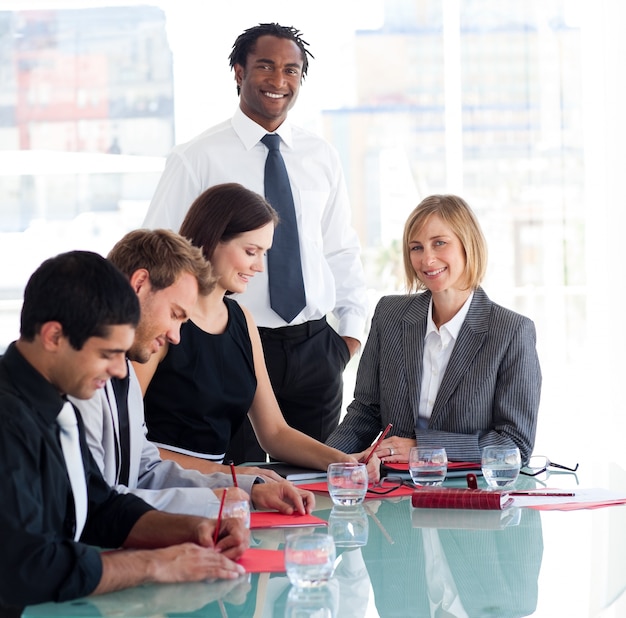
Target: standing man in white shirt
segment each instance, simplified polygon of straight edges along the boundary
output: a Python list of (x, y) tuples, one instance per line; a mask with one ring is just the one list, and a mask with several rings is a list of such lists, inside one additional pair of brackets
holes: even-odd
[[(239, 96), (239, 106), (232, 118), (206, 131), (187, 143), (176, 146), (168, 157), (165, 169), (148, 211), (144, 226), (178, 229), (190, 205), (198, 195), (211, 186), (226, 182), (237, 182), (267, 197), (265, 167), (269, 148), (262, 140), (267, 133), (279, 135), (280, 150), (288, 175), (297, 229), (284, 235), (298, 238), (299, 258), (281, 258), (281, 262), (299, 263), (304, 290), (302, 306), (296, 304), (295, 315), (280, 316), (270, 295), (271, 284), (282, 286), (282, 295), (291, 299), (298, 294), (288, 291), (284, 275), (269, 275), (268, 270), (281, 233), (289, 229), (289, 217), (275, 204), (281, 218), (264, 271), (251, 278), (246, 292), (235, 297), (252, 312), (260, 331), (270, 378), (283, 414), (290, 425), (323, 442), (338, 424), (342, 405), (343, 371), (350, 358), (358, 351), (364, 331), (367, 312), (365, 279), (360, 257), (360, 243), (351, 223), (351, 211), (339, 157), (334, 148), (321, 138), (289, 123), (288, 113), (295, 103), (311, 54), (297, 29), (272, 23), (259, 25), (246, 30), (235, 41), (230, 57)], [(234, 439), (227, 457), (239, 462), (266, 459), (247, 423)], [(337, 331), (325, 321), (330, 312), (337, 319)]]

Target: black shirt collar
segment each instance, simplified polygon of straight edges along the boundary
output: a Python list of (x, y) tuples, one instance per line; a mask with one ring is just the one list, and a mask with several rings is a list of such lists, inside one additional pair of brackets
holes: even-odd
[(50, 423), (56, 422), (57, 417), (66, 401), (60, 394), (54, 385), (50, 382), (29, 363), (19, 351), (14, 342), (9, 345), (2, 359), (15, 391), (31, 410), (42, 416), (44, 420)]

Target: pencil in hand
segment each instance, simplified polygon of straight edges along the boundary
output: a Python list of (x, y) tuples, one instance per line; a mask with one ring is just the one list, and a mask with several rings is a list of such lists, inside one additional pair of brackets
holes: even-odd
[(389, 432), (393, 426), (390, 422), (385, 429), (381, 433), (375, 442), (374, 442), (370, 451), (364, 462), (366, 464), (369, 462), (375, 451), (379, 445)]
[(230, 468), (233, 482), (233, 486), (238, 489), (238, 484), (236, 474), (235, 467), (233, 462), (232, 459), (229, 463)]
[(221, 497), (217, 520), (216, 521), (216, 525), (214, 533), (214, 537), (213, 539), (214, 545), (216, 545), (219, 537), (219, 533), (221, 525), (223, 510), (228, 488), (225, 488), (223, 492)]

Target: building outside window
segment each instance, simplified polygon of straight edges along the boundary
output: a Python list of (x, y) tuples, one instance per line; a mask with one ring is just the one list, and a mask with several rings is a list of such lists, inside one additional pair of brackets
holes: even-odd
[[(199, 1), (138, 3), (0, 1), (0, 351), (18, 334), (21, 294), (28, 275), (48, 256), (70, 249), (89, 248), (104, 253), (127, 231), (140, 225), (170, 148), (231, 115), (238, 101), (227, 58), (234, 39), (245, 27), (272, 20), (301, 29), (315, 57), (293, 113), (298, 122), (324, 135), (341, 153), (353, 207), (353, 218), (361, 239), (372, 308), (382, 294), (403, 292), (400, 238), (405, 217), (422, 198), (433, 193), (460, 193), (477, 212), (489, 241), (490, 261), (485, 287), (492, 299), (531, 317), (536, 322), (544, 385), (537, 445), (554, 454), (554, 436), (571, 427), (596, 429), (596, 413), (618, 431), (625, 428), (623, 400), (616, 385), (621, 378), (622, 308), (620, 243), (625, 216), (619, 184), (624, 168), (624, 95), (617, 89), (625, 45), (618, 27), (625, 13), (620, 1), (528, 0), (411, 0), (318, 1), (315, 12), (302, 3), (241, 1), (236, 9)], [(561, 439), (559, 456), (575, 458), (581, 444)], [(350, 398), (357, 357), (347, 373), (346, 400)]]

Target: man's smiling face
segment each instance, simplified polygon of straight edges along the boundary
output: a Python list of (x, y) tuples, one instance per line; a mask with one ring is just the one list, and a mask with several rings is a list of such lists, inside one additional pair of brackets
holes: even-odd
[(240, 108), (250, 118), (270, 132), (274, 131), (286, 119), (288, 112), (294, 105), (301, 85), (303, 60), (301, 51), (297, 44), (291, 40), (268, 35), (259, 37), (254, 48), (248, 55), (245, 67), (235, 63), (235, 77), (240, 89)]
[(137, 291), (141, 307), (141, 316), (132, 345), (128, 352), (128, 358), (139, 363), (145, 363), (167, 342), (174, 345), (180, 342), (180, 328), (183, 322), (187, 321), (197, 299), (198, 287), (197, 281), (191, 273), (182, 272), (173, 284), (166, 288), (159, 290), (154, 290), (148, 278)]

